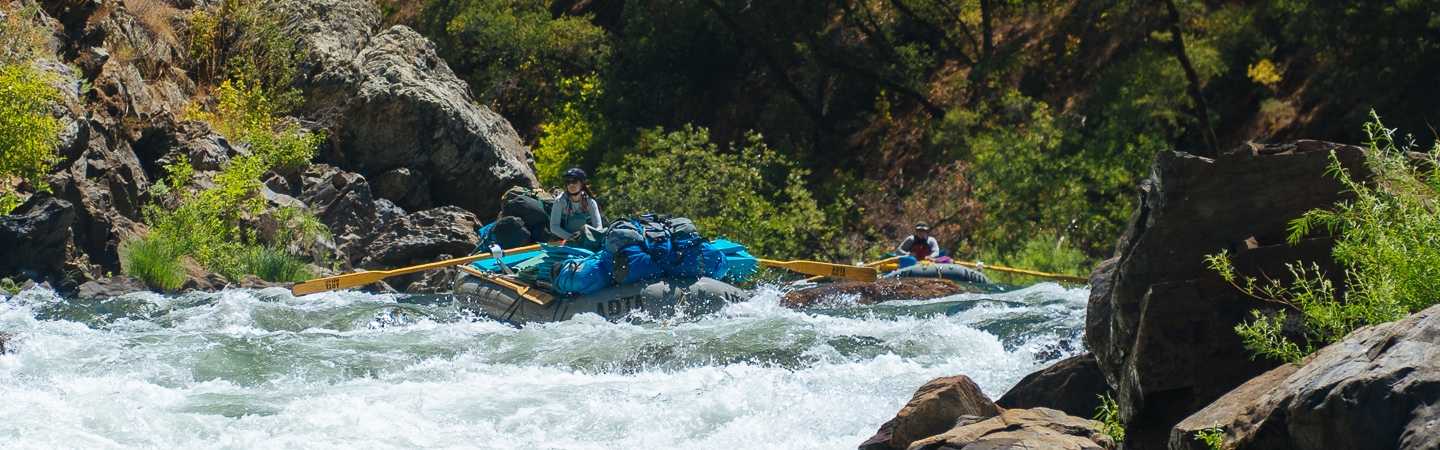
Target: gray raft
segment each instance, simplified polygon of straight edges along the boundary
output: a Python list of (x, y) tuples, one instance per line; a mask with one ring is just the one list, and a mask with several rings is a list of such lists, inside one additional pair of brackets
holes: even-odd
[(592, 294), (576, 296), (557, 296), (544, 306), (520, 297), (515, 292), (498, 287), (471, 275), (462, 273), (453, 286), (461, 305), (484, 313), (498, 320), (518, 324), (567, 320), (580, 313), (594, 313), (610, 320), (620, 320), (634, 311), (642, 311), (652, 318), (662, 319), (680, 316), (692, 317), (717, 311), (727, 304), (744, 300), (749, 297), (745, 291), (724, 282), (709, 278), (662, 278), (606, 288)]
[(911, 277), (934, 278), (941, 278), (957, 282), (977, 284), (994, 284), (991, 280), (980, 272), (958, 264), (948, 263), (934, 263), (930, 264), (918, 264), (886, 273), (882, 277), (889, 278), (904, 278)]

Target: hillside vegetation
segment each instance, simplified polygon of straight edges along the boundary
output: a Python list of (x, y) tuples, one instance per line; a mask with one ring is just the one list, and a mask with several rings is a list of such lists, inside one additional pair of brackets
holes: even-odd
[[(1135, 186), (1155, 152), (1171, 148), (1208, 156), (1246, 142), (1307, 138), (1359, 143), (1366, 111), (1374, 109), (1402, 129), (1431, 130), (1426, 122), (1440, 110), (1428, 76), (1436, 67), (1440, 1), (1135, 1), (875, 0), (764, 2), (715, 0), (453, 0), (379, 2), (391, 22), (410, 23), (427, 35), (480, 99), (507, 116), (535, 151), (542, 181), (554, 185), (565, 166), (606, 167), (597, 183), (602, 193), (628, 198), (621, 175), (667, 159), (632, 157), (655, 149), (657, 133), (701, 133), (727, 154), (742, 156), (756, 139), (801, 172), (771, 170), (758, 193), (785, 208), (794, 189), (783, 180), (803, 172), (803, 188), (824, 212), (823, 223), (776, 236), (796, 245), (785, 254), (815, 253), (828, 258), (874, 258), (918, 220), (929, 221), (943, 245), (962, 255), (1012, 259), (1041, 248), (1058, 256), (1029, 259), (1079, 261), (1107, 256), (1132, 207)], [(731, 195), (720, 186), (706, 194), (685, 187), (675, 190), (712, 205)], [(669, 182), (708, 184), (707, 171), (693, 177)], [(763, 164), (741, 158), (715, 164)]]

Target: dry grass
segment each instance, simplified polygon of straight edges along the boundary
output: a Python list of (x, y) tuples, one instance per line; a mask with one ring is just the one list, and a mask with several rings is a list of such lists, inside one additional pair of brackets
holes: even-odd
[(164, 0), (124, 0), (124, 4), (127, 11), (134, 16), (139, 24), (148, 31), (152, 40), (165, 43), (173, 47), (179, 42), (173, 24), (174, 20), (178, 13), (177, 9)]

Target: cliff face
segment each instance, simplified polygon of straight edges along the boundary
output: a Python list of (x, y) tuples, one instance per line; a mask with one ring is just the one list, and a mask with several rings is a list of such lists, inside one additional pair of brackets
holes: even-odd
[[(450, 253), (469, 251), (478, 218), (497, 214), (500, 194), (513, 185), (536, 187), (532, 156), (505, 119), (476, 103), (467, 88), (435, 53), (431, 43), (403, 25), (381, 30), (378, 9), (368, 0), (276, 1), (266, 4), (286, 20), (278, 27), (298, 38), (297, 50), (305, 55), (293, 83), (305, 100), (291, 118), (311, 129), (325, 129), (329, 138), (317, 159), (331, 165), (304, 173), (269, 174), (264, 195), (270, 205), (305, 205), (331, 228), (340, 269), (422, 256), (373, 254), (388, 245), (382, 235), (405, 235), (392, 227), (412, 211), (447, 206), (459, 208), (433, 216), (454, 218), (449, 226), (472, 229), (443, 248)], [(150, 186), (166, 174), (162, 167), (185, 155), (201, 179), (209, 179), (233, 157), (248, 151), (205, 125), (182, 117), (187, 104), (210, 101), (196, 74), (203, 63), (193, 59), (186, 35), (193, 13), (219, 8), (209, 2), (68, 0), (40, 2), (35, 20), (49, 28), (48, 54), (37, 65), (56, 76), (65, 100), (53, 112), (65, 124), (58, 152), (62, 159), (48, 179), (54, 195), (39, 194), (0, 225), (0, 248), (17, 250), (47, 243), (32, 252), (7, 251), (0, 262), (0, 275), (47, 281), (63, 289), (121, 271), (117, 250), (122, 238), (144, 232), (142, 207), (160, 200)], [(321, 185), (352, 194), (329, 197)], [(372, 193), (366, 177), (384, 180)]]

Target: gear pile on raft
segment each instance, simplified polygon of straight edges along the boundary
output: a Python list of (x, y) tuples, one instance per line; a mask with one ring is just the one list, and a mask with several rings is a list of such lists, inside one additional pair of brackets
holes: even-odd
[(588, 226), (560, 242), (548, 230), (551, 197), (542, 191), (514, 188), (505, 196), (500, 219), (480, 229), (481, 242), (475, 253), (490, 251), (495, 258), (479, 260), (461, 267), (453, 286), (461, 304), (514, 324), (565, 320), (582, 313), (592, 313), (614, 320), (626, 317), (662, 317), (693, 316), (715, 311), (727, 304), (748, 298), (746, 291), (734, 286), (756, 271), (759, 260), (747, 252), (744, 246), (724, 239), (706, 240), (688, 218), (649, 214), (616, 220), (603, 229)]

